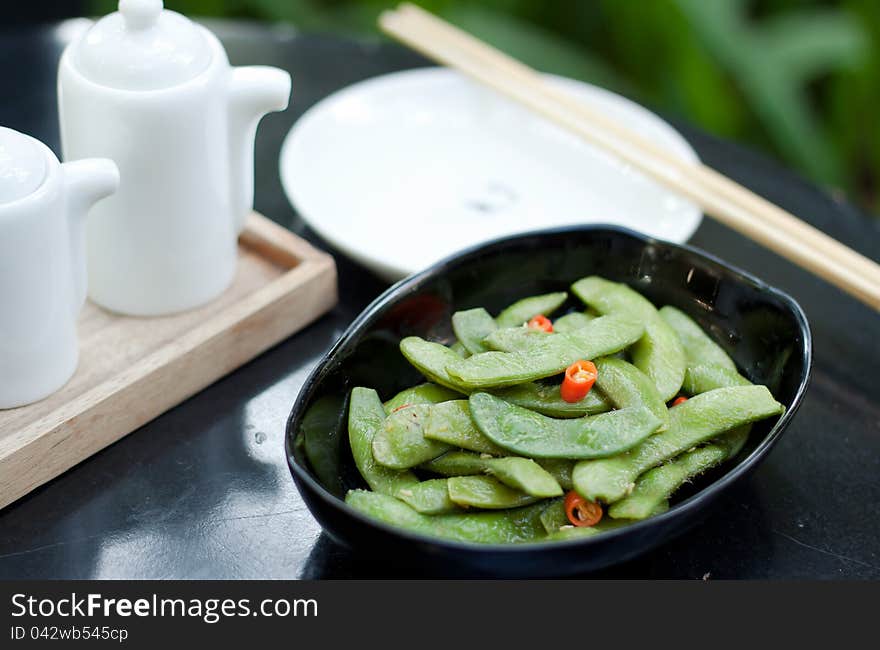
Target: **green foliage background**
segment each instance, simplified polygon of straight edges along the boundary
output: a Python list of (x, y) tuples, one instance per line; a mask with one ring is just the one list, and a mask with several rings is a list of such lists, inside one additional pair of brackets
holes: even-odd
[[(843, 190), (869, 211), (880, 212), (880, 119), (880, 0), (415, 0), (419, 4), (538, 68), (595, 83), (622, 93), (668, 114), (678, 115), (712, 133), (765, 149), (828, 188)], [(377, 35), (375, 20), (380, 11), (397, 3), (389, 0), (165, 0), (166, 7), (191, 15), (244, 17), (289, 22), (301, 30), (329, 31), (355, 35)], [(113, 11), (116, 0), (92, 0), (95, 14)]]

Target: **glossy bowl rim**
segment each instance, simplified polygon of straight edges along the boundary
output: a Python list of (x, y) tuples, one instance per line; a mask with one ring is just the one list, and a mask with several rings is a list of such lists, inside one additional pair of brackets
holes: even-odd
[[(671, 522), (695, 510), (753, 469), (769, 452), (787, 428), (802, 402), (810, 381), (812, 369), (812, 334), (804, 310), (791, 295), (744, 270), (692, 245), (665, 241), (624, 227), (608, 224), (590, 224), (539, 229), (501, 237), (474, 245), (446, 257), (423, 270), (400, 280), (386, 289), (357, 316), (319, 361), (303, 383), (286, 422), (284, 447), (288, 466), (298, 490), (302, 492), (301, 481), (331, 508), (336, 508), (344, 515), (412, 543), (433, 545), (457, 552), (500, 552), (514, 554), (524, 554), (562, 548), (587, 547), (659, 526), (664, 522)], [(354, 335), (395, 303), (399, 297), (442, 274), (465, 258), (487, 249), (518, 240), (554, 235), (591, 233), (610, 232), (639, 240), (646, 245), (664, 246), (682, 250), (701, 259), (717, 265), (737, 276), (738, 280), (776, 297), (791, 310), (803, 339), (799, 351), (805, 365), (791, 404), (752, 452), (711, 484), (660, 514), (596, 536), (582, 539), (540, 541), (509, 544), (486, 544), (445, 539), (417, 533), (373, 519), (348, 506), (343, 499), (332, 494), (294, 460), (292, 445), (294, 439), (293, 424), (322, 375), (340, 351)]]

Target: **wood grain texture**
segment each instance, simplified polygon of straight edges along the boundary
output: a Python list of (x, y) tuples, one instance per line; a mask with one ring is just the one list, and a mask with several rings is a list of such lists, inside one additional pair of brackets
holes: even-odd
[(231, 287), (215, 301), (200, 308), (172, 316), (149, 318), (137, 318), (113, 314), (87, 302), (79, 321), (80, 360), (77, 372), (67, 385), (47, 399), (25, 407), (0, 412), (0, 508), (12, 502), (173, 407), (296, 332), (330, 309), (337, 301), (336, 269), (333, 258), (256, 212), (250, 216), (239, 241), (239, 261), (236, 277)]

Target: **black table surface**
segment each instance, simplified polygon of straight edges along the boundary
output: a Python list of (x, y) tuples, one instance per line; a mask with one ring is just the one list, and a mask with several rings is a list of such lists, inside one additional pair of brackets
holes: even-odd
[[(401, 577), (394, 567), (340, 546), (323, 533), (300, 499), (286, 467), (283, 444), (285, 418), (307, 374), (353, 318), (386, 286), (363, 267), (337, 254), (341, 301), (331, 313), (226, 378), (0, 512), (0, 578), (128, 579), (143, 578), (302, 578)], [(812, 385), (794, 423), (763, 465), (729, 492), (701, 524), (684, 536), (630, 562), (602, 571), (600, 577), (717, 578), (880, 578), (880, 381), (880, 315), (726, 228), (706, 218), (691, 242), (791, 293), (801, 303), (811, 323), (815, 347)], [(418, 56), (395, 46), (241, 23), (209, 22), (224, 42), (234, 64), (267, 64), (286, 68), (293, 74), (292, 108), (264, 119), (256, 143), (256, 207), (260, 211), (327, 249), (296, 215), (282, 193), (277, 164), (282, 138), (299, 115), (322, 97), (359, 79), (426, 64)], [(758, 154), (675, 123), (706, 162), (876, 260), (880, 255), (880, 228), (875, 221)], [(29, 133), (59, 152), (55, 83), (55, 67), (70, 30), (55, 26), (0, 34), (0, 124)]]

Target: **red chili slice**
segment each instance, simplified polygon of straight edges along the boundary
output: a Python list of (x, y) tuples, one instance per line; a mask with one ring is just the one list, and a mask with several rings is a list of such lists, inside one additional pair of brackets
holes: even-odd
[(564, 378), (560, 388), (560, 393), (563, 400), (570, 403), (574, 403), (582, 400), (591, 390), (597, 378), (598, 372), (596, 366), (592, 361), (585, 360), (581, 360), (572, 364), (566, 369)]
[(564, 502), (564, 508), (568, 519), (572, 525), (579, 527), (591, 527), (598, 523), (603, 517), (603, 511), (601, 507), (598, 503), (586, 499), (575, 491), (574, 490), (567, 492)]

